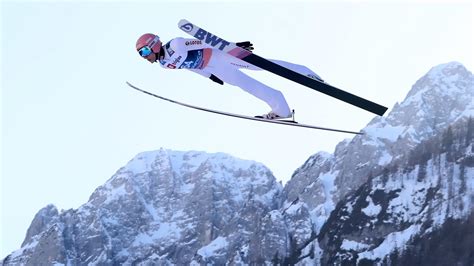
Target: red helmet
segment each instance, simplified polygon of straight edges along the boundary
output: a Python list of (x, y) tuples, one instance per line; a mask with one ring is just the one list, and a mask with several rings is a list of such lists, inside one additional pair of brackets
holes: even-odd
[(136, 50), (139, 51), (144, 47), (146, 47), (150, 48), (153, 53), (159, 53), (160, 50), (162, 45), (159, 36), (151, 33), (146, 33), (139, 37), (136, 43)]

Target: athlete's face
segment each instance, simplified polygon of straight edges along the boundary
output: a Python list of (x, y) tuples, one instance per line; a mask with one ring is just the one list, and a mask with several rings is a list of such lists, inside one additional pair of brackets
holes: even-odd
[(151, 54), (145, 57), (143, 57), (151, 63), (153, 63), (157, 61), (156, 54), (152, 53)]
[(138, 50), (138, 54), (139, 52), (140, 56), (152, 63), (153, 63), (158, 60), (156, 55), (149, 46), (145, 46), (139, 49)]

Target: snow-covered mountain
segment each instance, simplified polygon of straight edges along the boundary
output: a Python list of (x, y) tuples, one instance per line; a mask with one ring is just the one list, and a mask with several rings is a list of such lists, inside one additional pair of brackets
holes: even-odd
[[(364, 130), (366, 134), (340, 142), (333, 154), (319, 152), (312, 156), (297, 170), (284, 188), (275, 179), (269, 169), (259, 163), (235, 158), (229, 155), (161, 150), (139, 154), (92, 194), (88, 202), (76, 210), (58, 211), (52, 204), (40, 210), (31, 224), (22, 247), (3, 260), (4, 264), (75, 264), (202, 265), (307, 265), (360, 264), (429, 265), (437, 251), (432, 241), (446, 245), (460, 243), (465, 245), (443, 257), (443, 265), (474, 264), (474, 243), (467, 238), (473, 237), (474, 211), (474, 121), (474, 76), (460, 64), (454, 62), (434, 67), (415, 84), (404, 101), (394, 107), (388, 116), (374, 118)], [(446, 237), (455, 226), (457, 239)]]
[[(436, 228), (448, 220), (468, 216), (473, 210), (474, 180), (473, 164), (465, 163), (472, 160), (473, 138), (472, 139), (473, 124), (469, 117), (474, 117), (474, 76), (459, 63), (454, 62), (433, 67), (427, 74), (417, 81), (404, 101), (396, 105), (387, 117), (378, 117), (372, 120), (364, 130), (366, 134), (342, 142), (337, 146), (334, 154), (318, 153), (312, 156), (295, 173), (284, 189), (285, 205), (298, 199), (301, 209), (310, 213), (311, 221), (319, 236), (317, 242), (323, 250), (323, 264), (332, 263), (355, 263), (365, 255), (368, 260), (379, 261), (421, 233), (426, 233), (429, 228)], [(462, 198), (464, 206), (458, 210), (451, 208), (449, 212), (438, 208), (436, 215), (444, 218), (435, 222), (431, 218), (422, 218), (427, 206), (447, 206)], [(451, 136), (450, 148), (457, 150), (457, 159), (453, 161), (446, 149), (442, 149), (447, 135)], [(426, 219), (425, 224), (434, 223), (433, 227), (420, 227), (422, 219)], [(367, 239), (362, 238), (365, 231), (372, 231), (372, 236)], [(451, 198), (452, 193), (461, 193), (458, 199)], [(350, 220), (351, 226), (345, 227), (343, 221)], [(404, 228), (408, 224), (415, 224), (419, 227)], [(457, 140), (453, 136), (453, 128), (456, 128)], [(348, 250), (352, 252), (350, 256), (340, 250)], [(439, 187), (449, 187), (449, 193), (444, 190)], [(372, 226), (370, 221), (376, 224), (381, 223), (379, 227)], [(343, 202), (347, 205), (348, 210), (344, 212)], [(359, 209), (353, 209), (357, 201)], [(386, 212), (393, 216), (384, 220), (387, 216)], [(403, 240), (397, 236), (404, 236), (408, 238)], [(351, 237), (344, 238), (345, 232)], [(331, 237), (337, 237), (333, 242)]]
[[(146, 152), (138, 155), (114, 175), (111, 179), (92, 194), (88, 202), (76, 210), (70, 210), (60, 213), (51, 205), (44, 208), (35, 216), (21, 249), (13, 253), (4, 261), (9, 264), (21, 263), (40, 265), (56, 263), (71, 264), (122, 264), (143, 263), (164, 264), (169, 263), (183, 265), (195, 260), (205, 260), (212, 255), (215, 262), (221, 264), (228, 260), (228, 253), (237, 249), (237, 257), (242, 252), (247, 254), (256, 251), (255, 245), (262, 245), (255, 238), (262, 237), (258, 233), (260, 218), (271, 209), (275, 209), (282, 187), (267, 168), (261, 164), (251, 161), (240, 160), (225, 154), (209, 154), (198, 152), (178, 152), (161, 149), (155, 152)], [(260, 249), (265, 250), (273, 243), (269, 238)]]
[[(353, 193), (339, 202), (319, 234), (319, 243), (324, 250), (323, 264), (340, 264), (344, 263), (357, 264), (380, 262), (389, 264), (403, 255), (405, 249), (416, 244), (415, 238), (422, 238), (438, 230), (448, 221), (464, 221), (473, 213), (474, 205), (474, 120), (470, 120), (458, 122), (444, 132), (420, 143), (406, 156), (389, 165), (380, 173), (373, 176)], [(474, 255), (474, 239), (464, 241), (472, 244), (460, 248), (460, 253)], [(468, 265), (469, 260), (456, 255), (457, 259), (444, 265)], [(395, 258), (389, 256), (395, 252), (400, 252)], [(409, 265), (420, 265), (413, 260)], [(428, 251), (428, 256), (435, 256)], [(466, 230), (465, 237), (469, 236)], [(442, 240), (435, 244), (440, 245)], [(444, 254), (449, 254), (447, 249)]]
[(372, 175), (381, 171), (387, 165), (405, 156), (423, 140), (443, 132), (450, 125), (461, 119), (466, 119), (470, 116), (474, 116), (474, 77), (465, 67), (456, 62), (451, 62), (433, 68), (415, 84), (402, 104), (397, 103), (387, 117), (375, 117), (363, 131), (367, 134), (357, 136), (352, 139), (343, 141), (337, 145), (334, 154), (318, 153), (310, 157), (303, 166), (298, 169), (285, 187), (284, 191), (288, 203), (298, 198), (306, 203), (314, 219), (319, 221), (316, 227), (320, 228), (338, 202), (348, 194), (356, 190)]

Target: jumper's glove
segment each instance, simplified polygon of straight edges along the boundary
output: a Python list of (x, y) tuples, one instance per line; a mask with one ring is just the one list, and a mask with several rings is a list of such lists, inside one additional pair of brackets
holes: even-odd
[(245, 42), (240, 42), (236, 43), (237, 46), (242, 48), (248, 51), (252, 52), (253, 48), (254, 50), (253, 44), (249, 41), (243, 41)]
[(220, 85), (224, 85), (224, 82), (214, 75), (212, 73), (211, 76), (209, 78), (213, 81), (220, 84)]

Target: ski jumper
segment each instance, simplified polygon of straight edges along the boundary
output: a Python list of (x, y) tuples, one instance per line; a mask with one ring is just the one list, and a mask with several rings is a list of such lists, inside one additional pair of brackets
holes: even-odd
[[(237, 58), (227, 54), (219, 50), (210, 48), (201, 41), (196, 39), (174, 38), (163, 46), (164, 54), (159, 60), (162, 67), (170, 69), (187, 69), (203, 76), (209, 78), (212, 74), (228, 84), (237, 86), (268, 104), (273, 112), (281, 117), (287, 117), (291, 116), (291, 111), (282, 93), (252, 78), (241, 71), (239, 69), (260, 70), (261, 69)], [(282, 66), (304, 75), (317, 75), (307, 67), (277, 60), (270, 60)]]

